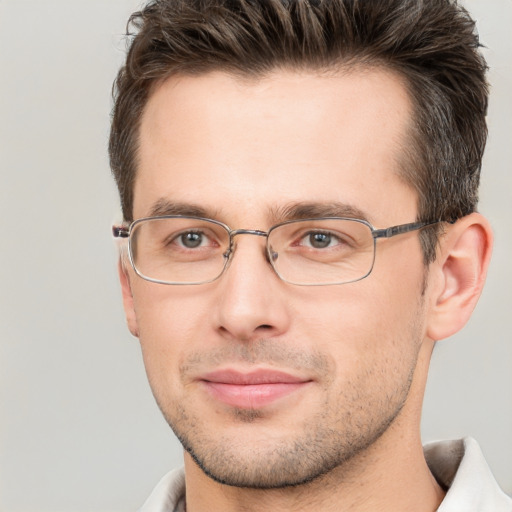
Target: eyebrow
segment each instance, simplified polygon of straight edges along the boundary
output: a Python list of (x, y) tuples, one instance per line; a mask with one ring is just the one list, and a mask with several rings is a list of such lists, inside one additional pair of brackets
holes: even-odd
[(147, 217), (157, 217), (171, 215), (175, 215), (199, 217), (212, 219), (216, 219), (218, 216), (218, 211), (207, 208), (193, 203), (176, 202), (163, 198), (159, 198), (152, 206), (148, 212)]
[(369, 222), (369, 215), (361, 209), (349, 204), (338, 202), (294, 202), (282, 207), (274, 208), (271, 211), (273, 220), (277, 222), (314, 218), (331, 217), (344, 217), (364, 220)]
[[(269, 211), (270, 223), (275, 224), (291, 220), (311, 219), (327, 217), (344, 217), (364, 220), (370, 222), (369, 215), (359, 208), (349, 204), (329, 201), (330, 202), (294, 202), (278, 207), (271, 207)], [(219, 220), (220, 212), (218, 209), (212, 209), (192, 203), (179, 202), (175, 202), (165, 198), (159, 198), (148, 211), (147, 217), (156, 217), (172, 215), (199, 217), (210, 219)]]

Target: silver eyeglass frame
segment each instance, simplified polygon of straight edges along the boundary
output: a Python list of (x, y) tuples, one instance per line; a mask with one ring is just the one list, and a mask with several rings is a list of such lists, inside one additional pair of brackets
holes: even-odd
[[(227, 269), (235, 251), (233, 240), (235, 236), (247, 234), (266, 238), (266, 249), (267, 259), (276, 275), (284, 282), (298, 286), (326, 286), (347, 284), (359, 281), (369, 276), (373, 269), (376, 256), (376, 243), (378, 239), (392, 237), (421, 229), (444, 221), (439, 220), (427, 222), (416, 222), (397, 225), (381, 229), (376, 229), (366, 220), (348, 217), (320, 217), (288, 220), (272, 226), (268, 231), (249, 229), (232, 229), (227, 225), (217, 220), (201, 217), (182, 215), (165, 215), (163, 216), (145, 217), (134, 220), (128, 227), (118, 226), (112, 226), (113, 238), (128, 239), (128, 255), (130, 263), (136, 274), (146, 281), (167, 285), (196, 285), (207, 284), (215, 281), (221, 277)], [(373, 242), (373, 257), (368, 272), (359, 278), (337, 283), (297, 283), (284, 279), (275, 267), (273, 262), (278, 254), (271, 252), (268, 242), (270, 233), (281, 226), (299, 222), (327, 221), (325, 220), (338, 220), (358, 222), (367, 226), (372, 234)], [(133, 260), (131, 242), (131, 235), (137, 225), (148, 221), (160, 219), (191, 219), (213, 223), (225, 229), (229, 237), (229, 246), (227, 251), (223, 254), (225, 261), (223, 268), (217, 276), (207, 281), (195, 282), (172, 282), (155, 279), (142, 274), (136, 266)]]

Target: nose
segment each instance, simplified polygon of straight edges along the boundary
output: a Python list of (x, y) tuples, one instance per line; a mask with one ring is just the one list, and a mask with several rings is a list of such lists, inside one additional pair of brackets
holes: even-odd
[(291, 285), (285, 283), (276, 275), (268, 261), (265, 249), (265, 238), (258, 236), (244, 236), (251, 233), (246, 233), (237, 238), (236, 249), (233, 254), (230, 264), (218, 282), (218, 293), (215, 305), (215, 315), (216, 327), (223, 337), (233, 340), (248, 341), (279, 336), (288, 330), (290, 318), (287, 296)]

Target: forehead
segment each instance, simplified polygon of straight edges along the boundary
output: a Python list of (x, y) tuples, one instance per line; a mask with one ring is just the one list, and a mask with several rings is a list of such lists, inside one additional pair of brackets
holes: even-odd
[(409, 98), (399, 77), (383, 69), (360, 69), (344, 73), (324, 75), (280, 70), (258, 80), (242, 80), (220, 72), (196, 76), (173, 77), (162, 83), (154, 90), (146, 106), (141, 122), (138, 170), (134, 191), (134, 218), (147, 215), (158, 201), (193, 205), (228, 216), (237, 212), (262, 212), (279, 210), (286, 203), (315, 202), (336, 202), (369, 211), (368, 218), (387, 208), (400, 212), (402, 202), (405, 211), (415, 206), (415, 195), (398, 176), (401, 149), (405, 143), (411, 109)]

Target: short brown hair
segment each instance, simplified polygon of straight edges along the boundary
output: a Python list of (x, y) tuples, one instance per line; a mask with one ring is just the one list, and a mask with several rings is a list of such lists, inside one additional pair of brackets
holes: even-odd
[[(480, 170), (487, 134), (485, 118), (487, 107), (486, 63), (479, 51), (479, 43), (474, 21), (455, 0), (153, 0), (139, 12), (133, 13), (128, 23), (128, 34), (131, 39), (125, 66), (120, 70), (114, 85), (114, 105), (109, 147), (111, 167), (118, 186), (125, 221), (133, 220), (133, 188), (137, 167), (139, 128), (143, 111), (154, 84), (174, 74), (202, 74), (216, 69), (238, 75), (263, 76), (277, 68), (322, 70), (355, 64), (386, 67), (399, 73), (405, 81), (414, 106), (413, 126), (401, 164), (401, 175), (418, 193), (418, 221), (455, 220), (476, 210)], [(437, 231), (426, 229), (421, 235), (426, 264), (435, 259)]]

